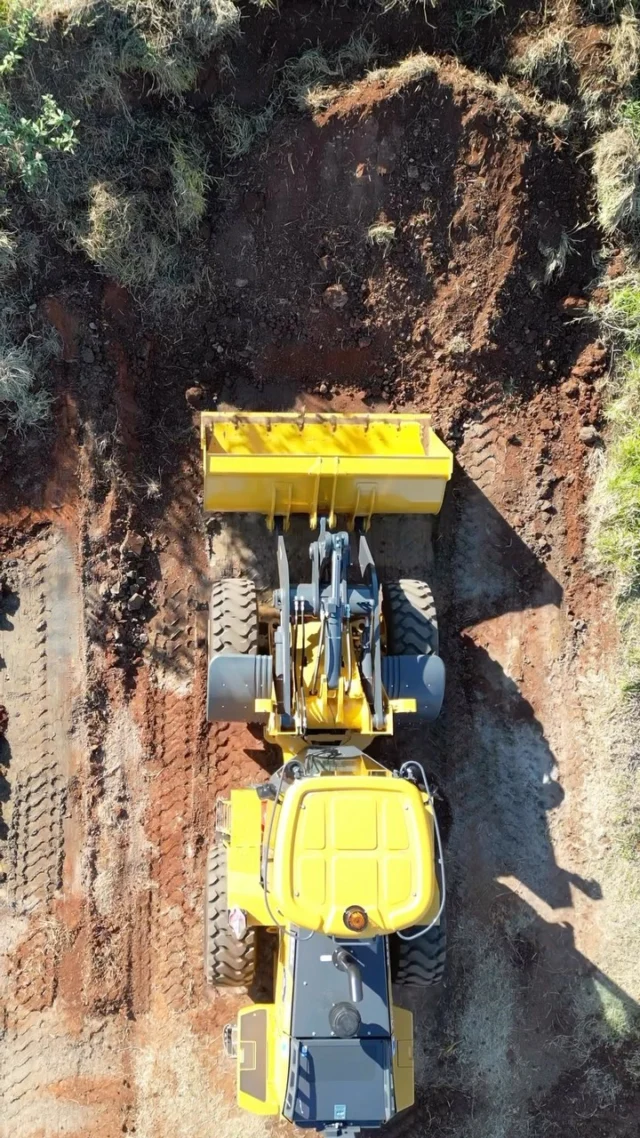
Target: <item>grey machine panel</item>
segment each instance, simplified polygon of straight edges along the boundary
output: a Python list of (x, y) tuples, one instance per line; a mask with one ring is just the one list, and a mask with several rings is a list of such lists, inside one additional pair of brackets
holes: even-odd
[(269, 715), (255, 712), (255, 700), (270, 698), (272, 685), (272, 657), (265, 655), (250, 656), (224, 653), (210, 657), (208, 668), (207, 693), (207, 718), (209, 722), (221, 721), (228, 722), (266, 722)]
[(378, 1127), (392, 1116), (392, 1074), (391, 1041), (387, 1039), (309, 1039), (297, 1041), (292, 1051), (289, 1085), (285, 1105), (285, 1116), (300, 1127), (337, 1124)]
[(239, 1082), (240, 1090), (260, 1101), (265, 1102), (267, 1097), (268, 1023), (267, 1012), (262, 1008), (245, 1014), (240, 1021), (240, 1053)]
[(356, 1005), (362, 1021), (359, 1033), (360, 1038), (389, 1037), (391, 1032), (386, 937), (376, 937), (369, 941), (349, 939), (339, 940), (317, 933), (308, 939), (303, 932), (296, 942), (293, 1009), (291, 1035), (296, 1038), (330, 1038), (329, 1013), (333, 1005), (350, 999), (348, 975), (333, 964), (331, 956), (337, 947), (343, 946), (355, 957), (361, 968), (364, 999)]

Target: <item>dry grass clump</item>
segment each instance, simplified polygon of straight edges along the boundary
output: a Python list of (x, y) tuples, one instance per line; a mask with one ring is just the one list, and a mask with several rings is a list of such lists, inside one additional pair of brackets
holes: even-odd
[(540, 241), (538, 246), (544, 261), (544, 281), (547, 285), (556, 279), (560, 279), (564, 274), (568, 257), (575, 251), (576, 245), (566, 230), (562, 229), (559, 234), (557, 240), (553, 242)]
[(435, 57), (422, 52), (418, 52), (409, 56), (404, 60), (394, 66), (385, 68), (379, 68), (369, 72), (366, 78), (374, 80), (401, 86), (412, 81), (416, 81), (437, 71), (440, 66), (440, 61)]
[(1, 228), (0, 233), (0, 283), (14, 273), (17, 267), (17, 241), (16, 234)]
[(52, 337), (40, 338), (30, 334), (20, 343), (16, 343), (15, 334), (6, 315), (0, 323), (0, 418), (9, 430), (19, 435), (40, 430), (50, 417), (51, 396), (39, 383), (37, 374), (52, 358), (56, 344)]
[(367, 242), (371, 245), (379, 247), (386, 253), (393, 243), (396, 236), (396, 226), (388, 221), (382, 220), (368, 227), (367, 234)]
[(261, 111), (252, 113), (244, 111), (231, 101), (222, 101), (215, 104), (211, 111), (211, 118), (219, 133), (219, 143), (226, 159), (230, 162), (236, 160), (249, 152), (257, 140), (267, 134), (282, 103), (282, 97), (276, 92)]
[(569, 36), (564, 30), (551, 28), (537, 39), (530, 43), (522, 54), (512, 61), (512, 68), (515, 73), (531, 82), (544, 96), (554, 98), (569, 90), (575, 73), (575, 67), (572, 42)]
[[(124, 192), (112, 182), (100, 181), (90, 186), (90, 201), (84, 225), (74, 227), (74, 240), (106, 274), (137, 293), (147, 297), (149, 310), (160, 310), (166, 306), (185, 303), (201, 284), (202, 269), (196, 257), (189, 267), (186, 244), (181, 238), (179, 227), (180, 216), (187, 213), (191, 224), (197, 219), (193, 200), (176, 199), (174, 211), (167, 210), (154, 215), (151, 199), (142, 192)], [(200, 204), (196, 194), (196, 207)]]
[(634, 88), (640, 62), (640, 25), (634, 6), (627, 2), (622, 8), (616, 21), (611, 26), (608, 32), (610, 51), (601, 70), (587, 69), (580, 85), (580, 108), (582, 121), (591, 132), (598, 133), (614, 128), (618, 123), (621, 104), (634, 98)]
[(372, 62), (375, 56), (375, 40), (356, 33), (342, 48), (328, 55), (318, 48), (305, 51), (299, 57), (288, 60), (282, 68), (280, 81), (283, 93), (299, 110), (317, 110), (326, 105), (335, 97), (339, 85), (352, 78), (355, 72), (365, 70)]
[(246, 112), (230, 100), (216, 102), (211, 111), (211, 117), (218, 130), (224, 156), (231, 162), (249, 152), (257, 140), (268, 133), (277, 114), (290, 102), (298, 111), (315, 113), (329, 105), (344, 88), (346, 81), (369, 65), (375, 53), (375, 42), (361, 35), (353, 35), (343, 47), (332, 53), (325, 53), (318, 48), (308, 49), (299, 56), (286, 61), (278, 75), (273, 89), (265, 105), (260, 112)]
[(613, 27), (610, 33), (611, 50), (609, 57), (609, 64), (618, 86), (623, 89), (630, 89), (637, 77), (640, 64), (640, 35), (639, 22), (633, 5), (627, 4), (621, 13), (619, 22)]
[(600, 224), (606, 233), (611, 233), (620, 227), (628, 227), (634, 225), (640, 217), (640, 136), (631, 123), (625, 122), (618, 127), (603, 134), (597, 141), (594, 148), (594, 171)]

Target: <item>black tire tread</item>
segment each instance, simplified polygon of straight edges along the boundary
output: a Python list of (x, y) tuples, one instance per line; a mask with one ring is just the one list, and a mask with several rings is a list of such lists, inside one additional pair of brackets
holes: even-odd
[[(438, 925), (433, 926), (428, 932), (412, 941), (406, 941), (394, 936), (394, 972), (393, 977), (394, 983), (404, 986), (429, 987), (439, 983), (444, 975), (446, 960), (446, 925), (443, 913)], [(415, 933), (417, 928), (406, 930), (408, 933)]]
[(388, 654), (401, 656), (406, 655), (438, 654), (439, 644), (437, 614), (432, 592), (429, 585), (425, 581), (413, 579), (403, 579), (385, 585), (383, 593), (383, 607), (386, 629)]
[(209, 658), (215, 655), (232, 653), (246, 655), (256, 655), (258, 650), (258, 617), (257, 594), (255, 585), (251, 580), (244, 578), (227, 578), (214, 583), (211, 593), (209, 611)]
[(225, 847), (220, 843), (210, 847), (208, 856), (205, 901), (205, 972), (207, 983), (219, 987), (248, 987), (253, 982), (256, 970), (256, 929), (249, 926), (242, 939), (237, 939), (228, 924), (227, 889), (227, 855)]

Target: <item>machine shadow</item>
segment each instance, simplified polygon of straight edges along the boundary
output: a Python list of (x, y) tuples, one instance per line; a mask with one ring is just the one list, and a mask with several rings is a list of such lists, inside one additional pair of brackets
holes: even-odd
[[(518, 1023), (527, 1023), (527, 1031), (513, 1030), (508, 1059), (521, 1092), (517, 1105), (533, 1138), (551, 1133), (599, 1137), (613, 1108), (598, 1100), (597, 1076), (584, 1074), (602, 1066), (605, 1081), (612, 1062), (604, 1034), (598, 1035), (598, 1024), (613, 1002), (618, 1017), (632, 1023), (640, 1010), (635, 1000), (578, 949), (572, 913), (576, 905), (574, 890), (580, 891), (581, 927), (591, 908), (604, 898), (600, 884), (559, 863), (554, 844), (554, 814), (564, 802), (562, 756), (556, 756), (538, 715), (514, 678), (474, 636), (474, 627), (511, 613), (561, 606), (563, 587), (472, 480), (458, 467), (435, 535), (433, 571), (426, 560), (423, 574), (432, 580), (440, 618), (440, 650), (447, 668), (447, 689), (441, 718), (425, 725), (398, 716), (394, 737), (373, 747), (374, 756), (393, 766), (417, 756), (434, 780), (448, 832), (445, 853), (448, 881), (449, 961), (443, 990), (398, 989), (396, 999), (414, 1010), (417, 1074), (415, 1107), (387, 1127), (390, 1137), (459, 1133), (480, 1104), (456, 1051), (445, 1046), (447, 1039), (458, 1039), (474, 968), (480, 967), (483, 950), (497, 951), (516, 992)], [(491, 1048), (493, 1015), (501, 993), (493, 988), (482, 1005), (477, 1045), (481, 1053)], [(620, 1062), (621, 1102), (637, 1102), (638, 1093)], [(523, 625), (518, 620), (506, 626), (513, 637)], [(572, 1117), (567, 1121), (566, 1094), (572, 1099)], [(522, 1072), (541, 1072), (535, 1081)]]
[[(526, 1032), (515, 1027), (509, 1040), (508, 1065), (515, 1092), (510, 1113), (510, 1133), (540, 1138), (550, 1135), (568, 1138), (598, 1138), (616, 1132), (621, 1120), (638, 1118), (640, 1089), (628, 1061), (634, 1052), (633, 1037), (624, 1043), (624, 1026), (613, 1048), (599, 1027), (604, 1015), (614, 1013), (619, 1025), (636, 1023), (640, 1009), (637, 1002), (578, 949), (572, 923), (549, 921), (515, 892), (494, 881), (492, 892), (483, 898), (491, 934), (491, 951), (500, 953), (505, 991), (517, 993), (519, 1024), (526, 1023)], [(457, 935), (454, 927), (447, 977), (441, 991), (397, 990), (398, 1003), (411, 1006), (415, 1019), (417, 1070), (423, 1073), (416, 1081), (416, 1105), (388, 1125), (389, 1138), (422, 1138), (466, 1132), (470, 1115), (493, 1112), (490, 1095), (485, 1100), (458, 1051), (465, 996), (476, 961), (471, 953), (467, 934)], [(501, 991), (485, 991), (479, 1009), (485, 1021), (474, 1036), (478, 1048), (491, 1049), (492, 1023)], [(616, 1095), (611, 1097), (611, 1077), (616, 1079)], [(456, 1047), (445, 1045), (453, 1037)]]

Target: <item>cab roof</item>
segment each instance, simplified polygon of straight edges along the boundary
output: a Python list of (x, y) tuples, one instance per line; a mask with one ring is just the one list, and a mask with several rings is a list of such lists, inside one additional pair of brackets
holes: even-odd
[(369, 921), (361, 937), (389, 934), (422, 922), (437, 904), (438, 890), (435, 873), (433, 822), (431, 811), (418, 788), (408, 780), (385, 775), (372, 774), (309, 777), (293, 782), (285, 793), (275, 833), (272, 868), (269, 877), (269, 893), (285, 923), (335, 936), (353, 936), (344, 921), (345, 911), (352, 906), (364, 908)]

